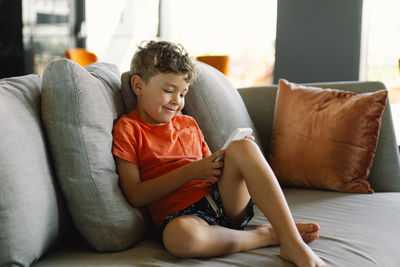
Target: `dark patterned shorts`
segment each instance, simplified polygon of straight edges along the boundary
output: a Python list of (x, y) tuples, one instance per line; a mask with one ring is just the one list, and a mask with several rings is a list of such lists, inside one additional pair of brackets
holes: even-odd
[(162, 233), (167, 224), (172, 220), (177, 217), (185, 215), (190, 215), (199, 217), (204, 220), (211, 225), (218, 225), (233, 229), (242, 230), (248, 223), (254, 215), (253, 208), (253, 203), (251, 199), (250, 200), (247, 207), (247, 213), (241, 222), (234, 221), (228, 217), (224, 211), (217, 184), (214, 184), (212, 192), (210, 195), (215, 202), (217, 206), (217, 213), (213, 208), (210, 203), (207, 199), (207, 197), (204, 197), (190, 206), (180, 211), (172, 213), (165, 218), (160, 225), (160, 229), (161, 233)]

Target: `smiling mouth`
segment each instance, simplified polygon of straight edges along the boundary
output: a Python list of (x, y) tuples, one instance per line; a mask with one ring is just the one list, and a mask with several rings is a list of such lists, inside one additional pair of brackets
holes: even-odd
[(176, 110), (174, 109), (169, 108), (165, 107), (163, 108), (170, 112), (176, 112)]

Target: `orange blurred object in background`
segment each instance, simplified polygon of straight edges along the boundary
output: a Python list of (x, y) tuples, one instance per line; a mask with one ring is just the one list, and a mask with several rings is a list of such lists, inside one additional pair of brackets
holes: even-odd
[(69, 49), (65, 52), (65, 56), (66, 58), (78, 63), (84, 67), (92, 63), (97, 62), (98, 59), (96, 55), (95, 54), (90, 52), (85, 49), (81, 48), (72, 48), (74, 49)]
[(228, 75), (228, 71), (229, 57), (228, 55), (215, 55), (211, 56), (199, 56), (196, 58), (197, 60), (205, 63), (212, 66), (221, 72), (226, 76)]

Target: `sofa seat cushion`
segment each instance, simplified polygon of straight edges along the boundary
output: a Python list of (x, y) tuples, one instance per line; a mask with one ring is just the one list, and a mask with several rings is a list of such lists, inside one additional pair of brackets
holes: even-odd
[[(355, 194), (308, 189), (286, 189), (284, 192), (295, 220), (300, 222), (317, 222), (320, 226), (320, 238), (309, 245), (330, 267), (346, 267), (361, 266), (365, 267), (380, 266), (397, 266), (400, 261), (400, 255), (398, 251), (398, 244), (400, 240), (400, 229), (398, 225), (400, 210), (400, 193)], [(60, 266), (68, 267), (93, 265), (100, 266), (236, 266), (294, 266), (279, 257), (279, 246), (261, 248), (229, 255), (217, 258), (203, 259), (179, 259), (172, 256), (166, 251), (159, 240), (153, 238), (141, 242), (134, 248), (122, 252), (97, 254), (82, 243), (78, 246), (60, 247), (51, 252), (35, 265), (35, 267)], [(267, 222), (257, 207), (255, 216), (248, 227)]]
[(112, 153), (112, 135), (113, 123), (125, 112), (120, 91), (120, 77), (118, 69), (115, 65), (104, 63), (95, 63), (84, 68), (68, 59), (62, 59), (51, 63), (46, 67), (43, 77), (42, 108), (43, 119), (54, 162), (56, 174), (73, 220), (80, 233), (92, 247), (99, 251), (116, 251), (128, 248), (136, 243), (145, 231), (147, 224), (146, 218), (141, 211), (130, 206), (123, 195), (119, 187), (115, 164)]
[(33, 262), (37, 260), (53, 245), (60, 236), (64, 225), (62, 220), (65, 218), (60, 199), (57, 194), (52, 168), (40, 117), (40, 106), (41, 78), (36, 75), (19, 76), (0, 80), (0, 218), (0, 266), (28, 266)]

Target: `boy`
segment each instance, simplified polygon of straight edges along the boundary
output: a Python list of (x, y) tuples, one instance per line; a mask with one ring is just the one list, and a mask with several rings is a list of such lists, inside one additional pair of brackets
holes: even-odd
[[(146, 46), (140, 47), (133, 57), (131, 65), (131, 86), (137, 98), (137, 106), (132, 112), (121, 117), (114, 127), (114, 139), (113, 150), (122, 189), (130, 204), (136, 207), (147, 206), (154, 223), (160, 228), (164, 245), (171, 254), (180, 257), (212, 257), (259, 247), (281, 244), (280, 257), (301, 266), (325, 266), (324, 262), (304, 243), (318, 239), (319, 225), (312, 223), (294, 223), (283, 194), (273, 173), (258, 147), (250, 136), (243, 140), (233, 142), (226, 150), (211, 153), (195, 120), (188, 116), (178, 115), (184, 105), (184, 99), (189, 85), (195, 78), (195, 67), (183, 47), (164, 41), (150, 41)], [(272, 224), (260, 225), (252, 230), (241, 231), (253, 215), (252, 199)], [(220, 155), (226, 155), (223, 161), (214, 162)]]

